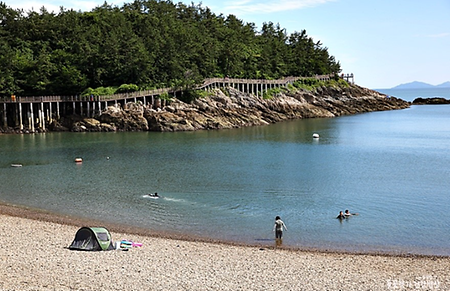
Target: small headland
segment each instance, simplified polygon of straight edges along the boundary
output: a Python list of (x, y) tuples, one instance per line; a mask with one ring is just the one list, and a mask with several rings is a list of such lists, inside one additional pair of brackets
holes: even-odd
[(283, 87), (274, 88), (262, 94), (241, 91), (231, 86), (226, 86), (205, 91), (189, 102), (185, 102), (175, 97), (165, 100), (156, 107), (151, 104), (139, 101), (110, 105), (93, 115), (89, 116), (74, 114), (53, 118), (45, 125), (31, 131), (29, 126), (25, 125), (23, 129), (15, 127), (1, 128), (2, 133), (26, 133), (63, 131), (76, 132), (147, 131), (167, 132), (226, 129), (266, 125), (293, 119), (320, 118), (329, 118), (375, 111), (395, 110), (409, 107), (411, 103), (395, 97), (389, 97), (381, 93), (348, 82), (330, 82), (316, 86), (295, 87), (291, 85)]

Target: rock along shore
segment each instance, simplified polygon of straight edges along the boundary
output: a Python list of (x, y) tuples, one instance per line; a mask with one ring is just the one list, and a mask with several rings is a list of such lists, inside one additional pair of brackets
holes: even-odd
[[(316, 118), (328, 118), (367, 112), (402, 109), (409, 107), (410, 103), (401, 99), (387, 96), (378, 92), (351, 83), (348, 87), (319, 87), (312, 91), (301, 89), (280, 90), (276, 95), (266, 99), (231, 88), (216, 89), (209, 93), (207, 97), (196, 99), (190, 103), (186, 103), (174, 98), (167, 105), (156, 109), (145, 106), (141, 103), (129, 102), (123, 107), (110, 106), (98, 116), (91, 118), (85, 118), (78, 116), (72, 116), (64, 117), (46, 126), (46, 131), (94, 132), (125, 131), (154, 131), (163, 132), (225, 129), (265, 125), (291, 119)], [(14, 133), (23, 133), (13, 129), (8, 129), (3, 132)]]
[(412, 104), (415, 105), (435, 105), (450, 104), (450, 99), (446, 99), (442, 97), (434, 97), (430, 98), (417, 98), (413, 100)]

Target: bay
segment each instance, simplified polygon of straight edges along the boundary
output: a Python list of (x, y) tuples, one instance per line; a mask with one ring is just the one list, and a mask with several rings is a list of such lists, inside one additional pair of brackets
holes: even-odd
[[(215, 131), (164, 133), (147, 132), (135, 133), (55, 133), (28, 135), (0, 135), (0, 178), (0, 201), (48, 210), (53, 212), (142, 227), (157, 231), (165, 231), (221, 240), (264, 245), (274, 245), (272, 228), (275, 216), (279, 214), (288, 226), (282, 244), (292, 247), (358, 251), (450, 255), (449, 171), (450, 105), (426, 105), (395, 111), (376, 112), (329, 119), (294, 120), (267, 126)], [(335, 219), (339, 211), (347, 209), (360, 214), (343, 221)], [(152, 199), (145, 194), (158, 192), (163, 198)], [(76, 157), (83, 157), (83, 164), (73, 163)], [(17, 169), (9, 166), (18, 162), (24, 166)], [(312, 133), (320, 133), (320, 139), (312, 139)]]

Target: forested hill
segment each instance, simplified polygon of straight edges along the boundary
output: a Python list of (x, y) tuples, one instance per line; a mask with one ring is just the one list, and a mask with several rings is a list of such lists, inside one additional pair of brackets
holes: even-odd
[(133, 84), (140, 89), (177, 86), (181, 84), (193, 83), (209, 77), (258, 78), (273, 79), (288, 76), (307, 76), (340, 72), (340, 64), (320, 42), (316, 42), (303, 30), (288, 35), (280, 25), (269, 22), (262, 25), (261, 31), (257, 31), (255, 24), (245, 22), (233, 16), (216, 15), (210, 9), (199, 4), (186, 5), (169, 1), (147, 0), (137, 0), (121, 7), (105, 4), (88, 12), (69, 10), (62, 7), (58, 13), (49, 12), (43, 7), (38, 12), (11, 9), (5, 2), (0, 2), (0, 96), (17, 95), (71, 95), (80, 94), (88, 88), (109, 87), (118, 87), (124, 84)]

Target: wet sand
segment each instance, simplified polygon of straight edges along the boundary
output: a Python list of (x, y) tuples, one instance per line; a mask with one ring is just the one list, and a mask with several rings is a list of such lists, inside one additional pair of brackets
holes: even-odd
[(156, 233), (126, 226), (106, 225), (112, 234), (113, 240), (128, 239), (143, 243), (142, 247), (124, 251), (86, 252), (72, 251), (67, 248), (74, 238), (76, 231), (82, 226), (97, 226), (96, 222), (8, 205), (0, 205), (1, 232), (0, 239), (0, 290), (184, 290), (450, 290), (450, 258), (431, 256), (400, 256), (388, 255), (337, 253), (295, 250), (271, 247), (233, 245), (217, 242), (199, 241), (194, 238), (178, 237), (168, 234)]

